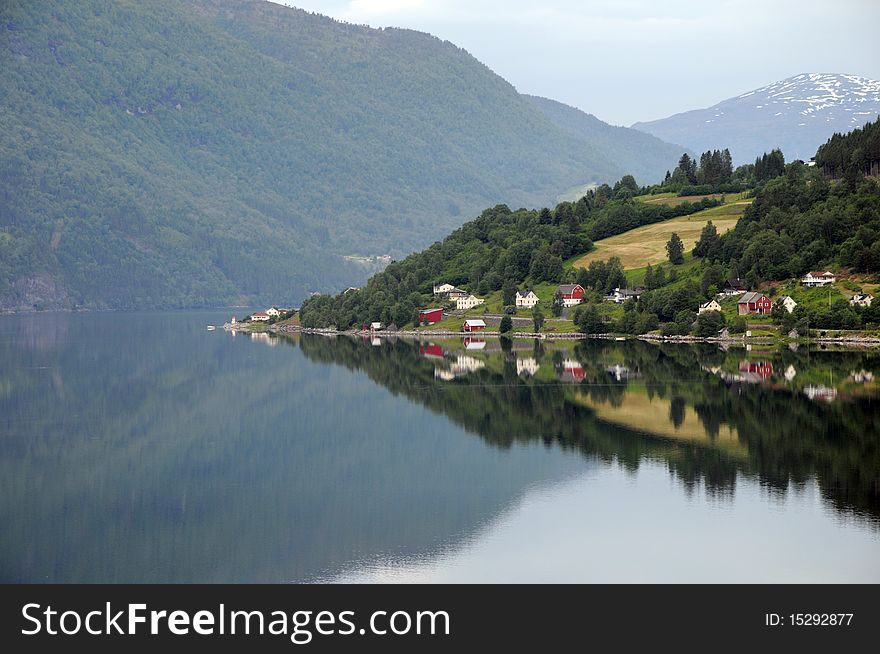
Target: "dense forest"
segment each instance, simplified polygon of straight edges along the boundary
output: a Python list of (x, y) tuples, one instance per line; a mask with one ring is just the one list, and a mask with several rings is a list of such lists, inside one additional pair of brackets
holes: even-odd
[(845, 135), (836, 133), (823, 145), (818, 150), (816, 154), (816, 165), (822, 168), (825, 175), (833, 177), (847, 176), (849, 182), (857, 179), (859, 175), (880, 175), (880, 118)]
[(345, 256), (403, 255), (442, 236), (484, 207), (503, 200), (514, 206), (542, 206), (566, 188), (616, 179), (641, 157), (641, 169), (660, 176), (680, 152), (648, 135), (626, 130), (629, 146), (618, 152), (612, 139), (561, 128), (504, 80), (454, 44), (411, 30), (360, 27), (270, 2), (188, 0), (45, 2), (14, 0), (0, 6), (0, 309), (176, 307), (252, 302), (295, 303), (314, 290), (342, 289), (366, 277), (367, 269)]
[(718, 204), (718, 200), (704, 199), (697, 203), (686, 202), (673, 206), (636, 202), (631, 198), (635, 181), (630, 176), (613, 188), (605, 184), (574, 202), (564, 202), (551, 209), (513, 211), (505, 205), (495, 206), (425, 250), (393, 263), (384, 271), (372, 277), (364, 288), (332, 297), (325, 294), (305, 300), (300, 311), (302, 324), (308, 327), (353, 327), (375, 320), (402, 325), (412, 322), (415, 311), (433, 301), (432, 286), (444, 281), (481, 296), (507, 287), (510, 297), (518, 287), (545, 282), (577, 281), (579, 273), (565, 269), (564, 262), (571, 257), (589, 251), (594, 241), (644, 225), (692, 213)]

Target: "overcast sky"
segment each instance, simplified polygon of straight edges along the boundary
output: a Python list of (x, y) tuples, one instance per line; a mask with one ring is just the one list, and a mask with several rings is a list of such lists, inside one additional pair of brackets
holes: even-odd
[(461, 46), (514, 85), (521, 92), (544, 96), (570, 104), (612, 123), (627, 125), (713, 104), (727, 98), (803, 72), (838, 72), (880, 79), (880, 56), (877, 51), (880, 10), (879, 0), (349, 0), (283, 0), (288, 4), (358, 24), (405, 27), (427, 32)]

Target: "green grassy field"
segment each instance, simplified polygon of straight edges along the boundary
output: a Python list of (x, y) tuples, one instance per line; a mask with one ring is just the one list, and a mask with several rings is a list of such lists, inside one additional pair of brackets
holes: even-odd
[(671, 206), (675, 206), (684, 202), (698, 202), (704, 198), (715, 199), (724, 199), (726, 203), (730, 203), (745, 197), (746, 193), (721, 193), (687, 196), (678, 196), (671, 193), (664, 193), (660, 194), (638, 196), (634, 199), (649, 204), (662, 204)]
[(624, 269), (632, 269), (643, 268), (649, 264), (655, 265), (667, 260), (666, 245), (672, 233), (677, 233), (681, 238), (687, 251), (692, 250), (698, 239), (701, 231), (708, 220), (712, 220), (720, 234), (726, 232), (734, 226), (749, 203), (748, 199), (736, 201), (689, 215), (645, 226), (596, 242), (594, 250), (573, 262), (573, 267), (586, 267), (593, 261), (603, 261), (615, 256), (620, 258)]

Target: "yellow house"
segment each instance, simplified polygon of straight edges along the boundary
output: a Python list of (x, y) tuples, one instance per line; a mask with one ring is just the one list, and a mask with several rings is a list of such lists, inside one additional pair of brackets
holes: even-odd
[(712, 299), (700, 305), (698, 313), (702, 314), (703, 313), (712, 311), (716, 311), (720, 312), (722, 309), (720, 305), (716, 300)]

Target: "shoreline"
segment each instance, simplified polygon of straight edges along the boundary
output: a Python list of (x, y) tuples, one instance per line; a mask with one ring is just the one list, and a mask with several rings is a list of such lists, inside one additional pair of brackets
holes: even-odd
[(579, 332), (554, 332), (546, 333), (524, 332), (512, 332), (502, 336), (499, 332), (491, 331), (468, 332), (445, 330), (413, 330), (385, 331), (341, 330), (329, 328), (307, 328), (295, 325), (269, 325), (265, 330), (253, 331), (245, 323), (227, 324), (222, 327), (227, 331), (238, 331), (254, 333), (294, 334), (298, 333), (331, 336), (377, 337), (381, 338), (400, 337), (412, 338), (425, 337), (443, 338), (486, 337), (537, 340), (579, 340), (594, 339), (619, 341), (630, 340), (639, 340), (658, 343), (714, 343), (730, 345), (739, 344), (743, 345), (756, 344), (760, 345), (785, 344), (830, 344), (869, 347), (880, 347), (880, 337), (861, 337), (853, 336), (831, 337), (809, 337), (793, 339), (786, 336), (774, 337), (770, 336), (704, 337), (686, 335), (672, 336), (663, 336), (656, 334), (586, 334)]

